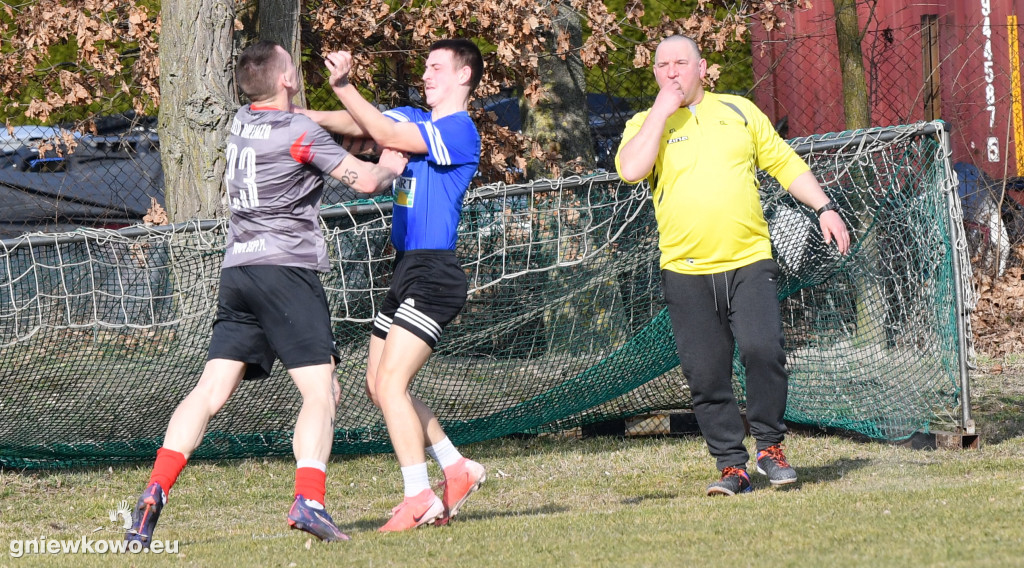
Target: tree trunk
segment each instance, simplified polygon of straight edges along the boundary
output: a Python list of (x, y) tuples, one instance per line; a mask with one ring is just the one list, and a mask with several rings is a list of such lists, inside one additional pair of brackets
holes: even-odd
[[(563, 165), (579, 157), (589, 170), (596, 163), (589, 123), (584, 66), (578, 54), (582, 44), (582, 28), (579, 14), (559, 1), (550, 28), (541, 32), (550, 50), (538, 60), (538, 72), (543, 97), (532, 107), (527, 97), (522, 100), (523, 134), (536, 141), (546, 153), (558, 153), (558, 163)], [(547, 274), (548, 282), (542, 324), (548, 338), (547, 352), (581, 353), (618, 343), (618, 337), (624, 326), (621, 310), (594, 310), (591, 299), (602, 294), (615, 294), (617, 289), (613, 279), (597, 279), (585, 290), (573, 289), (557, 279), (558, 270)], [(582, 220), (572, 218), (582, 214), (565, 202), (565, 210), (553, 205), (535, 208), (543, 211), (534, 227), (550, 236), (541, 248), (551, 262), (576, 262), (586, 247), (587, 236), (562, 238), (562, 225), (574, 225)], [(527, 167), (527, 179), (565, 177), (570, 173), (550, 171), (540, 160), (529, 160)], [(572, 196), (567, 193), (553, 194), (537, 199), (552, 199), (561, 204), (563, 200), (572, 201)], [(575, 330), (580, 325), (587, 326), (586, 341), (581, 341)], [(560, 34), (568, 34), (569, 45), (557, 46)]]
[(299, 0), (278, 0), (274, 1), (262, 0), (258, 4), (259, 18), (259, 27), (258, 32), (259, 38), (276, 42), (285, 48), (291, 54), (296, 67), (300, 70), (299, 74), (300, 89), (292, 103), (302, 107), (306, 106), (304, 90), (302, 83), (303, 79), (301, 60), (301, 42), (300, 13), (301, 5)]
[[(571, 9), (559, 3), (557, 16), (552, 19), (552, 28), (544, 32), (545, 38), (552, 51), (538, 61), (538, 73), (541, 83), (543, 96), (534, 107), (525, 97), (522, 102), (525, 119), (523, 123), (524, 135), (538, 142), (544, 150), (560, 154), (560, 162), (565, 163), (576, 158), (582, 158), (586, 166), (592, 166), (594, 162), (593, 146), (588, 121), (584, 67), (577, 53), (582, 44), (582, 29), (578, 14)], [(527, 169), (529, 179), (553, 176), (540, 162), (531, 161)], [(570, 49), (563, 60), (557, 52), (557, 38), (563, 30), (570, 35)]]
[(222, 184), (224, 170), (223, 149), (229, 122), (238, 105), (233, 79), (234, 58), (232, 44), (235, 10), (233, 0), (163, 0), (161, 8), (162, 26), (160, 44), (160, 90), (159, 131), (165, 188), (165, 205), (172, 222), (224, 215)]
[(833, 0), (840, 66), (843, 88), (843, 102), (847, 129), (858, 129), (871, 127), (871, 116), (867, 90), (866, 79), (861, 43), (863, 36), (859, 27), (857, 9), (857, 0)]
[[(847, 129), (862, 129), (871, 127), (871, 117), (861, 43), (863, 38), (859, 25), (857, 10), (857, 0), (833, 0), (835, 16), (838, 51), (843, 87), (843, 100)], [(857, 328), (854, 343), (859, 347), (878, 345), (885, 341), (884, 316), (887, 312), (884, 290), (877, 280), (859, 276), (854, 280), (857, 292), (856, 313)], [(872, 275), (881, 275), (886, 270), (878, 246), (879, 240), (874, 234), (860, 243), (861, 252), (868, 263), (873, 265)], [(858, 227), (867, 227), (871, 225), (873, 208), (867, 203), (851, 203)], [(877, 187), (874, 172), (868, 168), (855, 168), (850, 172), (855, 184), (862, 187)]]

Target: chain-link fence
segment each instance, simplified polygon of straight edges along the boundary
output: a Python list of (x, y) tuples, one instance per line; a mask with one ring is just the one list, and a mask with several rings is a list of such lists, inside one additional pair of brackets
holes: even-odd
[[(923, 20), (920, 26), (869, 30), (862, 44), (872, 125), (894, 125), (941, 117), (950, 124), (968, 232), (980, 266), (1001, 270), (1023, 261), (1015, 250), (1024, 250), (1024, 182), (1014, 163), (1001, 170), (993, 167), (986, 146), (974, 140), (978, 123), (987, 124), (987, 86), (993, 85), (999, 93), (990, 103), (998, 108), (997, 124), (1003, 125), (999, 166), (1008, 163), (1016, 133), (1010, 110), (1019, 104), (1019, 82), (1014, 84), (1013, 69), (994, 56), (986, 67), (983, 38), (1006, 47), (1015, 31), (1008, 26), (992, 26), (986, 34), (981, 28), (935, 28)], [(84, 121), (51, 126), (16, 126), (0, 133), (0, 239), (32, 231), (62, 232), (81, 227), (120, 227), (141, 222), (154, 203), (163, 205), (164, 189), (156, 117), (102, 109), (85, 122), (92, 123), (87, 132), (76, 130)], [(717, 64), (722, 75), (714, 90), (751, 97), (770, 116), (783, 137), (792, 138), (846, 130), (843, 90), (834, 31), (732, 45), (725, 53), (704, 52), (711, 63)], [(635, 69), (628, 50), (620, 51), (609, 66), (587, 70), (587, 120), (594, 149), (596, 169), (614, 170), (613, 160), (625, 122), (636, 112), (648, 108), (656, 90), (650, 68)], [(522, 89), (512, 86), (499, 93), (473, 102), (477, 120), (490, 120), (515, 132), (523, 125)], [(304, 62), (307, 102), (311, 108), (339, 108), (332, 91), (324, 86), (324, 68), (316, 56)], [(422, 104), (418, 69), (379, 78), (378, 89), (404, 96), (387, 100), (391, 104)], [(678, 416), (660, 413), (626, 419), (625, 431), (638, 435), (678, 431)], [(345, 185), (328, 177), (324, 203), (343, 203), (356, 197)], [(682, 407), (674, 397), (664, 403), (647, 402), (643, 409)], [(621, 47), (637, 42), (637, 38), (613, 38)], [(674, 395), (679, 376), (667, 376)], [(981, 56), (980, 74), (969, 66)], [(310, 45), (309, 53), (320, 54), (322, 46)], [(425, 53), (405, 54), (421, 62)], [(303, 33), (303, 41), (317, 36)], [(383, 63), (382, 73), (393, 67)]]
[[(980, 270), (994, 276), (1024, 262), (1024, 121), (1021, 111), (1021, 89), (1016, 21), (1012, 18), (987, 18), (971, 24), (967, 7), (960, 6), (954, 15), (941, 16), (919, 15), (919, 19), (897, 27), (873, 21), (861, 42), (871, 123), (874, 127), (941, 119), (950, 125), (953, 160), (976, 272)], [(790, 33), (782, 37), (760, 36), (753, 43), (754, 98), (786, 138), (843, 130), (847, 126), (843, 84), (834, 21), (803, 22), (809, 33)]]
[[(1024, 147), (1018, 60), (1013, 59), (1017, 28), (1007, 20), (992, 19), (988, 25), (955, 25), (956, 18), (924, 17), (901, 26), (870, 24), (861, 45), (872, 125), (886, 126), (942, 117), (950, 126), (952, 150), (976, 270), (995, 274), (1024, 263), (1024, 163), (1017, 146)], [(38, 231), (67, 231), (79, 227), (121, 227), (141, 222), (154, 203), (163, 205), (164, 187), (155, 117), (125, 111), (113, 101), (79, 110), (78, 119), (51, 126), (13, 126), (0, 130), (0, 239)], [(834, 22), (825, 19), (812, 32), (760, 35), (755, 31), (749, 43), (731, 43), (722, 54), (706, 49), (704, 55), (721, 72), (714, 90), (749, 96), (766, 112), (786, 139), (847, 129)], [(657, 89), (650, 68), (634, 68), (630, 47), (647, 38), (629, 36), (629, 30), (611, 40), (622, 48), (611, 55), (611, 64), (586, 70), (588, 128), (595, 155), (594, 169), (611, 170), (624, 123), (636, 112), (648, 108)], [(413, 50), (402, 54), (409, 64), (395, 65), (395, 54), (380, 53), (379, 101), (389, 104), (422, 104), (419, 76), (425, 53)], [(496, 94), (473, 101), (474, 117), (482, 124), (489, 120), (514, 132), (523, 125), (522, 86), (511, 86)], [(316, 44), (317, 34), (303, 29), (307, 103), (314, 108), (340, 108), (326, 81), (320, 55), (328, 46)], [(343, 203), (356, 197), (343, 183), (328, 178), (324, 203)]]
[(67, 124), (50, 127), (32, 126), (13, 127), (0, 133), (0, 238), (13, 237), (29, 231), (59, 232), (82, 227), (119, 228), (142, 222), (153, 202), (163, 203), (163, 177), (155, 118), (128, 113), (94, 118), (95, 131), (84, 134), (74, 130), (75, 125)]
[[(870, 25), (861, 44), (872, 125), (883, 126), (940, 118), (949, 123), (967, 222), (980, 266), (1000, 271), (1023, 262), (1018, 252), (1024, 244), (1024, 157), (1018, 157), (1017, 138), (1021, 136), (1019, 67), (1012, 59), (1017, 27), (993, 18), (989, 25), (954, 25), (954, 18), (922, 17), (921, 21), (901, 26)], [(91, 117), (49, 126), (11, 126), (0, 133), (0, 237), (11, 237), (29, 231), (63, 231), (79, 226), (114, 228), (140, 222), (154, 201), (163, 204), (163, 180), (155, 118), (99, 106)], [(724, 54), (705, 51), (710, 62), (722, 66), (717, 90), (750, 96), (773, 120), (782, 135), (789, 138), (847, 129), (834, 23), (822, 19), (810, 32), (771, 36), (755, 33), (751, 43), (731, 45)], [(612, 170), (614, 155), (625, 121), (649, 105), (656, 90), (650, 69), (633, 69), (630, 50), (613, 53), (611, 65), (587, 70), (587, 116), (598, 169)], [(521, 88), (511, 86), (500, 93), (474, 101), (478, 120), (491, 120), (515, 132), (523, 125)], [(324, 83), (322, 63), (316, 58), (305, 63), (308, 103), (313, 108), (338, 108), (338, 102)], [(399, 103), (417, 104), (420, 88), (417, 69), (403, 69), (402, 73), (380, 81), (377, 88), (405, 96)], [(325, 202), (343, 202), (355, 196), (342, 184), (328, 180)], [(624, 36), (612, 39), (621, 46), (634, 45), (638, 38)], [(311, 46), (307, 53), (320, 53), (323, 46)], [(416, 61), (421, 54), (412, 52), (404, 56)], [(305, 31), (304, 42), (318, 37)]]

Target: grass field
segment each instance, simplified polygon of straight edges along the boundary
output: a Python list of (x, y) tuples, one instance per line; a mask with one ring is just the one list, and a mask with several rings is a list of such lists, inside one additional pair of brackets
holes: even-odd
[(358, 456), (331, 461), (328, 483), (328, 509), (352, 541), (325, 545), (287, 528), (284, 519), (291, 497), (294, 462), (283, 459), (190, 463), (174, 489), (154, 537), (177, 545), (177, 554), (16, 554), (17, 547), (52, 541), (120, 540), (122, 531), (109, 515), (123, 499), (133, 503), (148, 477), (149, 464), (57, 472), (0, 471), (0, 566), (506, 566), (1024, 566), (1024, 358), (981, 360), (973, 376), (974, 411), (982, 438), (981, 449), (928, 451), (801, 430), (787, 439), (788, 455), (802, 477), (790, 490), (772, 490), (761, 476), (754, 476), (756, 492), (732, 498), (708, 498), (702, 490), (718, 474), (699, 437), (570, 439), (551, 437), (495, 440), (462, 448), (489, 468), (489, 480), (451, 525), (386, 536), (375, 532), (401, 496), (401, 480), (397, 465), (389, 455)]

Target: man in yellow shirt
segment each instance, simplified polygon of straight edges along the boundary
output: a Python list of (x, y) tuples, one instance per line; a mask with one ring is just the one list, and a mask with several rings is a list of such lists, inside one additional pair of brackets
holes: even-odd
[(836, 206), (823, 191), (806, 163), (778, 136), (768, 118), (753, 103), (741, 97), (705, 92), (702, 85), (707, 66), (694, 39), (676, 34), (660, 42), (655, 55), (654, 74), (660, 90), (651, 109), (638, 113), (627, 123), (615, 161), (620, 178), (628, 182), (650, 181), (660, 237), (662, 286), (673, 327), (681, 366), (689, 385), (698, 424), (722, 476), (708, 487), (708, 495), (731, 495), (752, 490), (746, 468), (749, 455), (744, 444), (745, 427), (731, 386), (733, 350), (737, 346), (746, 371), (747, 419), (757, 446), (757, 468), (774, 486), (796, 482), (796, 472), (787, 462), (781, 446), (787, 430), (784, 421), (788, 384), (777, 285), (779, 267), (772, 257), (768, 229), (758, 194), (757, 168), (775, 177), (792, 196), (817, 212), (824, 240), (845, 254), (849, 247), (849, 234)]

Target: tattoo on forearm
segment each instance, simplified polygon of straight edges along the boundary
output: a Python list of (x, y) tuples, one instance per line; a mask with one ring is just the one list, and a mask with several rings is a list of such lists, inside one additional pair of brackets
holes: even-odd
[(344, 148), (354, 155), (365, 155), (377, 153), (376, 144), (372, 139), (344, 136), (341, 145)]
[(356, 182), (358, 179), (358, 173), (353, 170), (346, 170), (342, 176), (341, 181), (347, 185), (354, 187)]

